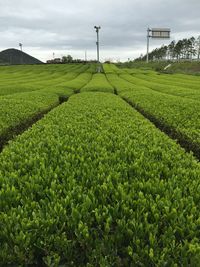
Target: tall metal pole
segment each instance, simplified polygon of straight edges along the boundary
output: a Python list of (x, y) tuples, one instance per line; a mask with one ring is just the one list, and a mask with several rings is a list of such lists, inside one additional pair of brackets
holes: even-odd
[(147, 28), (147, 52), (146, 61), (148, 64), (149, 60), (149, 40), (150, 36), (149, 35), (150, 30), (151, 29)]
[(21, 52), (21, 64), (23, 64), (23, 58), (22, 47), (22, 43), (19, 43), (19, 45)]
[(100, 62), (99, 57), (99, 30), (102, 28), (99, 26), (94, 26), (95, 30), (96, 28), (97, 38), (97, 43), (96, 41), (97, 49), (97, 62), (99, 63)]
[(22, 53), (22, 43), (19, 43), (19, 46)]
[(97, 60), (99, 64), (99, 30), (97, 30)]

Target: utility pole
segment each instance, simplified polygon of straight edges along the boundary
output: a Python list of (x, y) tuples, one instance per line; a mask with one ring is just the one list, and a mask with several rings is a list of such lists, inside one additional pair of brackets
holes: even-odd
[(85, 62), (87, 62), (87, 50), (85, 50)]
[(99, 58), (99, 30), (102, 28), (99, 26), (94, 26), (95, 30), (96, 28), (97, 38), (97, 43), (96, 41), (97, 49), (97, 62), (100, 63)]
[(19, 43), (19, 45), (21, 52), (21, 64), (23, 64), (23, 57), (22, 48), (23, 44), (21, 43)]
[(19, 43), (19, 46), (22, 53), (22, 48), (23, 44), (21, 43)]

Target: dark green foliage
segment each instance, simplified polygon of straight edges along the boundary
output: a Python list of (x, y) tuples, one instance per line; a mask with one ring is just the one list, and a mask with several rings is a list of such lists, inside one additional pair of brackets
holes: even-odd
[(25, 64), (23, 65), (30, 64), (43, 64), (43, 62), (21, 51), (16, 49), (6, 49), (8, 50), (1, 51), (0, 54), (0, 62), (4, 63), (5, 64), (12, 65)]

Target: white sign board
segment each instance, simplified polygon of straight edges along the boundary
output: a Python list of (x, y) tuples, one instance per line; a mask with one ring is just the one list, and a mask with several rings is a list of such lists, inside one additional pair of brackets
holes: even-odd
[(154, 38), (170, 38), (170, 29), (168, 28), (152, 28), (151, 31), (151, 37)]

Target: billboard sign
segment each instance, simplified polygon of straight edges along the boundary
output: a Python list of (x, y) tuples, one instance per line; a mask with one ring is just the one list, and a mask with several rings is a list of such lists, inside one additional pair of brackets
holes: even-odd
[(170, 38), (170, 29), (168, 28), (152, 28), (151, 31), (151, 37), (154, 38)]

